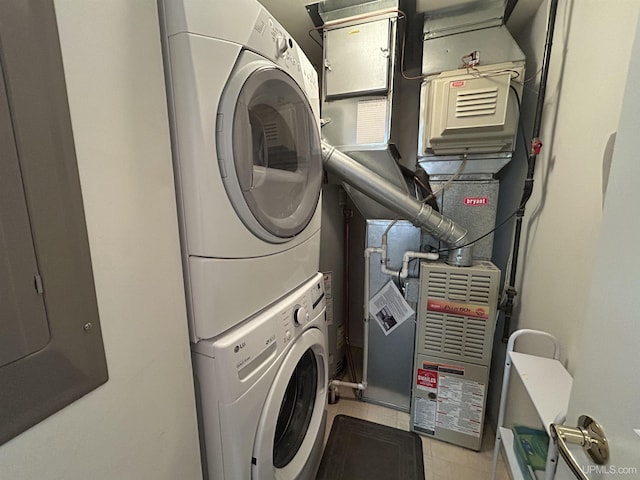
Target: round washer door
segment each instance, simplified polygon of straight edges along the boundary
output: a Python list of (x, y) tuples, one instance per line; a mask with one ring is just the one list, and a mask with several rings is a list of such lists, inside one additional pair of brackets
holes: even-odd
[(273, 382), (262, 412), (256, 434), (253, 456), (252, 480), (277, 479), (296, 479), (304, 469), (311, 455), (314, 444), (319, 435), (324, 436), (324, 431), (320, 432), (326, 398), (327, 375), (325, 341), (324, 334), (318, 329), (312, 327), (295, 340)]
[(276, 65), (251, 52), (243, 51), (221, 98), (216, 124), (217, 153), (224, 185), (234, 209), (247, 228), (256, 236), (270, 243), (284, 243), (302, 232), (312, 219), (318, 203), (323, 175), (318, 125), (306, 96), (296, 81)]

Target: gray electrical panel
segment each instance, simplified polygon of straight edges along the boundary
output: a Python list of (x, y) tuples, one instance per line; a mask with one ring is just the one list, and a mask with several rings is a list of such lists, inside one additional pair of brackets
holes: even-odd
[(0, 354), (0, 367), (24, 357), (44, 347), (49, 341), (49, 330), (31, 229), (21, 173), (12, 128), (4, 82), (0, 79), (0, 266)]
[(0, 284), (0, 444), (14, 437), (107, 381), (108, 375), (98, 312), (85, 219), (53, 1), (29, 2), (27, 8), (22, 0), (0, 2), (0, 128)]

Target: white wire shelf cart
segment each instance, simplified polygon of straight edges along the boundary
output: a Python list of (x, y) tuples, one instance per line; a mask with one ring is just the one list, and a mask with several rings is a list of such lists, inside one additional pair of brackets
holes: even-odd
[[(528, 480), (521, 471), (514, 449), (514, 438), (511, 429), (504, 426), (504, 419), (512, 369), (520, 378), (541, 422), (549, 436), (549, 427), (551, 423), (564, 424), (573, 379), (560, 362), (560, 349), (556, 338), (546, 332), (535, 330), (523, 329), (516, 331), (510, 336), (507, 347), (495, 445), (491, 479), (495, 480), (497, 464), (501, 444), (504, 448), (507, 466), (514, 480)], [(536, 356), (515, 351), (516, 339), (524, 336), (545, 338), (553, 343), (554, 348), (553, 357)], [(556, 470), (558, 453), (554, 442), (550, 441), (545, 470), (531, 471), (537, 480), (553, 480)]]

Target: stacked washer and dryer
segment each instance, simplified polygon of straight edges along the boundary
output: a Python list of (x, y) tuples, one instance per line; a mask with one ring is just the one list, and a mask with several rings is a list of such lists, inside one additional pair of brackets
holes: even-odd
[(218, 0), (159, 0), (171, 127), (193, 363), (196, 383), (204, 476), (211, 479), (275, 479), (313, 478), (320, 461), (324, 431), (328, 364), (327, 357), (324, 286), (318, 270), (320, 237), (320, 193), (322, 178), (317, 74), (301, 50), (275, 19), (255, 0), (235, 0), (232, 5)]

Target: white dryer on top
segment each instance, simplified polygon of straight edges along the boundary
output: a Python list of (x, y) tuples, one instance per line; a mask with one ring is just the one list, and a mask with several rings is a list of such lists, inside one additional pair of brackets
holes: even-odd
[(163, 0), (161, 12), (172, 136), (192, 341), (214, 337), (270, 304), (317, 273), (319, 260), (320, 194), (322, 179), (317, 74), (305, 55), (278, 22), (255, 0), (237, 0), (231, 3), (214, 0)]

